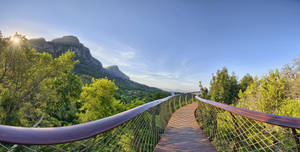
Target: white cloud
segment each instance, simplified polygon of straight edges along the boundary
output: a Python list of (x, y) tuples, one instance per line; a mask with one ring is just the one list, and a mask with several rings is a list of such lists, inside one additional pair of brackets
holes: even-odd
[(99, 43), (95, 43), (87, 40), (82, 40), (82, 43), (89, 48), (90, 48), (91, 54), (96, 58), (105, 66), (113, 65), (117, 65), (121, 67), (125, 67), (128, 68), (136, 66), (141, 64), (134, 62), (138, 59), (136, 59), (137, 50), (131, 47), (126, 45), (122, 45), (118, 44), (118, 45), (113, 47), (107, 46), (105, 46)]
[(129, 50), (127, 51), (122, 51), (121, 50), (120, 55), (125, 58), (130, 59), (134, 58), (136, 54), (135, 53), (136, 50), (130, 47), (126, 48)]

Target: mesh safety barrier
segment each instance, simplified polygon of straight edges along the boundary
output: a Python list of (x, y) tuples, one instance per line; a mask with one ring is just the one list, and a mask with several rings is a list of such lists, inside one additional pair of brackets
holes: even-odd
[[(30, 128), (31, 130), (24, 128), (18, 128), (0, 125), (0, 151), (33, 152), (40, 151), (47, 152), (90, 151), (140, 151), (147, 152), (153, 151), (155, 147), (162, 135), (172, 114), (179, 108), (192, 102), (194, 97), (191, 93), (174, 96), (171, 96), (164, 99), (157, 100), (116, 115), (111, 118), (106, 118), (87, 124), (83, 126), (77, 125), (67, 127), (49, 128), (45, 128), (42, 130), (38, 130), (41, 128)], [(125, 120), (121, 124), (119, 120)], [(94, 128), (89, 126), (94, 125)], [(98, 132), (93, 130), (100, 130)]]
[(285, 117), (281, 116), (262, 113), (252, 111), (234, 107), (196, 97), (198, 103), (198, 107), (195, 113), (196, 120), (198, 121), (200, 127), (213, 145), (215, 146), (218, 151), (245, 151), (280, 152), (299, 151), (300, 145), (300, 118)]

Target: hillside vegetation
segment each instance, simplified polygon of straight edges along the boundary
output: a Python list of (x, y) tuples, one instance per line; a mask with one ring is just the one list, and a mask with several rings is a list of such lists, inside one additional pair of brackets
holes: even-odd
[[(114, 77), (111, 75), (107, 77), (101, 74), (101, 70), (98, 74), (91, 75), (81, 73), (78, 71), (74, 71), (74, 67), (80, 63), (78, 53), (74, 51), (66, 51), (56, 56), (47, 52), (43, 51), (38, 52), (30, 46), (28, 40), (23, 36), (17, 34), (11, 37), (4, 38), (0, 35), (0, 124), (31, 127), (35, 125), (39, 127), (62, 126), (71, 125), (103, 118), (118, 113), (156, 99), (166, 97), (170, 93), (136, 83), (132, 81)], [(94, 61), (100, 65), (101, 63)]]
[(51, 54), (55, 59), (68, 51), (74, 52), (74, 59), (79, 61), (74, 67), (72, 71), (78, 75), (82, 79), (83, 83), (90, 83), (93, 78), (106, 78), (113, 81), (117, 85), (119, 89), (116, 91), (115, 96), (116, 98), (121, 100), (122, 103), (129, 103), (136, 100), (142, 100), (148, 102), (154, 100), (158, 95), (162, 98), (170, 94), (159, 89), (147, 86), (133, 81), (119, 69), (117, 65), (109, 66), (105, 68), (103, 67), (101, 62), (96, 59), (91, 55), (90, 50), (81, 43), (77, 37), (73, 36), (63, 36), (63, 37), (55, 39), (51, 41), (47, 41), (43, 38), (33, 39), (28, 40), (30, 47), (41, 53), (45, 52)]
[(253, 78), (250, 74), (246, 74), (242, 79), (238, 81), (234, 73), (228, 75), (228, 71), (225, 67), (222, 69), (217, 71), (210, 82), (210, 88), (208, 89), (204, 87), (200, 84), (201, 97), (219, 102), (233, 105), (239, 107), (252, 110), (273, 114), (296, 117), (300, 117), (300, 60), (296, 59), (292, 65), (286, 65), (280, 70), (276, 69), (271, 71), (267, 74), (261, 77), (254, 76)]

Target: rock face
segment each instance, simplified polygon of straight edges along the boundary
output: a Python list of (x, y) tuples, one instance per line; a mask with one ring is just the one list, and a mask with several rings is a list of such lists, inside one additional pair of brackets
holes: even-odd
[(29, 41), (30, 46), (35, 49), (39, 52), (45, 52), (50, 53), (54, 58), (58, 57), (69, 50), (75, 52), (75, 60), (79, 60), (80, 62), (81, 63), (76, 64), (74, 70), (75, 73), (81, 74), (85, 74), (90, 75), (94, 77), (103, 77), (118, 78), (126, 80), (129, 80), (129, 77), (119, 70), (118, 66), (115, 65), (107, 67), (108, 68), (103, 68), (101, 62), (96, 59), (91, 55), (90, 50), (81, 43), (80, 42), (77, 37), (73, 36), (64, 36), (60, 38), (57, 38), (51, 41), (47, 41), (43, 38), (31, 39)]
[(130, 89), (145, 89), (153, 91), (157, 91), (159, 89), (146, 86), (130, 80), (128, 76), (121, 72), (117, 66), (111, 66), (103, 69), (101, 62), (96, 59), (91, 55), (90, 50), (81, 43), (80, 42), (77, 37), (73, 36), (63, 36), (63, 37), (55, 39), (51, 41), (46, 41), (44, 38), (30, 39), (28, 44), (39, 52), (45, 52), (49, 53), (54, 57), (58, 57), (69, 50), (75, 52), (75, 59), (80, 61), (80, 63), (76, 64), (74, 68), (74, 73), (81, 75), (88, 75), (97, 78), (103, 78), (107, 77), (108, 79), (113, 80), (117, 84), (119, 88)]
[(75, 52), (75, 59), (80, 61), (80, 63), (76, 65), (75, 66), (75, 72), (80, 72), (77, 70), (93, 70), (91, 71), (98, 70), (103, 70), (102, 64), (96, 59), (91, 55), (90, 50), (81, 43), (80, 42), (77, 37), (73, 36), (63, 36), (65, 37), (55, 39), (51, 41), (47, 41), (43, 38), (34, 39), (30, 39), (29, 42), (30, 46), (37, 50), (39, 52), (46, 52), (50, 53), (53, 57), (58, 57), (69, 50)]
[(129, 80), (130, 78), (125, 74), (121, 71), (119, 69), (117, 65), (114, 65), (106, 67), (106, 70), (113, 75), (122, 79)]
[(67, 45), (79, 46), (80, 44), (80, 42), (77, 37), (73, 36), (64, 36), (61, 38), (57, 38), (51, 41), (54, 43), (60, 44)]

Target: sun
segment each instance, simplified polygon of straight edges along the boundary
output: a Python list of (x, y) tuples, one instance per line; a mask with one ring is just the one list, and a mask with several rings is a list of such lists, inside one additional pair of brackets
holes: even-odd
[(10, 40), (15, 44), (19, 44), (20, 42), (20, 38), (16, 36), (13, 36), (13, 38), (12, 36)]

